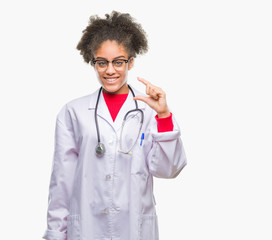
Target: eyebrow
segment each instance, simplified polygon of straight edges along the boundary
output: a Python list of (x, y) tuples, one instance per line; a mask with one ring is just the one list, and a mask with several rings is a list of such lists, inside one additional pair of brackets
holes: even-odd
[[(114, 60), (117, 59), (121, 58), (125, 58), (125, 56), (121, 55), (122, 56), (115, 57)], [(108, 60), (106, 58), (100, 57), (95, 58), (97, 59)]]

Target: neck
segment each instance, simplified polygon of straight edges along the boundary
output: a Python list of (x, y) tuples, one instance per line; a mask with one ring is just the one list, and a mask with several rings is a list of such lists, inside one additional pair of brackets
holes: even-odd
[(105, 89), (103, 87), (103, 92), (109, 94), (115, 95), (122, 94), (127, 94), (129, 93), (129, 89), (127, 83), (125, 83), (120, 89), (115, 92), (109, 92)]

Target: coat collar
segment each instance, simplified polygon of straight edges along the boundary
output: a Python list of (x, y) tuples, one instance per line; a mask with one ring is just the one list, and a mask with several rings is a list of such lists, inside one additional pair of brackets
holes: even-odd
[[(100, 95), (97, 112), (97, 116), (101, 117), (102, 118), (106, 121), (117, 131), (120, 129), (125, 115), (128, 111), (136, 108), (135, 101), (133, 100), (133, 96), (131, 91), (129, 91), (129, 94), (126, 100), (120, 110), (114, 122), (113, 121), (109, 111), (102, 93)], [(95, 110), (95, 108), (99, 91), (99, 89), (98, 88), (90, 97), (89, 110)], [(138, 100), (137, 102), (138, 104), (138, 108), (144, 110), (145, 110), (146, 104), (143, 102)], [(132, 87), (133, 90), (135, 94), (135, 96), (140, 95), (144, 95)], [(135, 114), (139, 114), (139, 112), (135, 112)]]

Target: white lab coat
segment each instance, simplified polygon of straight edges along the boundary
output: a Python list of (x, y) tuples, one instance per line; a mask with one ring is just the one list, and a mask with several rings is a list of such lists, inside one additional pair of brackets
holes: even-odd
[[(179, 128), (173, 117), (174, 128), (172, 132), (157, 133), (157, 123), (155, 118), (156, 112), (147, 105), (141, 101), (137, 101), (140, 109), (144, 110), (144, 120), (141, 132), (146, 136), (140, 145), (140, 136), (130, 155), (118, 152), (122, 122), (124, 116), (127, 111), (135, 108), (135, 103), (130, 92), (114, 123), (101, 93), (97, 112), (101, 141), (105, 145), (106, 151), (102, 158), (96, 157), (95, 150), (97, 143), (97, 135), (94, 114), (95, 106), (98, 94), (98, 90), (92, 94), (73, 100), (66, 104), (58, 114), (56, 124), (54, 158), (49, 193), (49, 201), (47, 221), (48, 227), (43, 237), (50, 240), (158, 240), (158, 228), (153, 191), (153, 176), (161, 178), (175, 178), (186, 164), (186, 158), (181, 139)], [(123, 149), (132, 145), (137, 135), (140, 113), (136, 112), (127, 121), (123, 131)], [(135, 95), (141, 94), (134, 89)]]

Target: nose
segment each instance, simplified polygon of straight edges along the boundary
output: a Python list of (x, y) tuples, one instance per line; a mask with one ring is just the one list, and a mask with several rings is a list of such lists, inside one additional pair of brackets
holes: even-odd
[(112, 62), (109, 62), (106, 70), (106, 73), (110, 75), (115, 73), (115, 68), (113, 66)]

